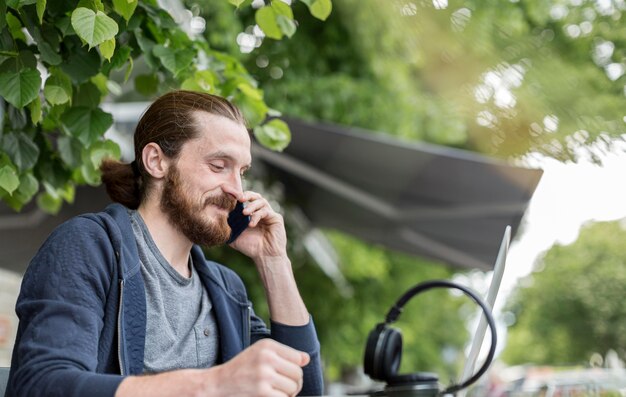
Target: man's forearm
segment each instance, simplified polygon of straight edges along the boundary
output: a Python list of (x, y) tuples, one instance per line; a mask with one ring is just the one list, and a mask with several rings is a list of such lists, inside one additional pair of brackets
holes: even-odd
[(130, 376), (124, 379), (116, 391), (115, 397), (175, 397), (196, 396), (204, 392), (208, 392), (207, 387), (211, 384), (206, 382), (210, 377), (210, 370), (184, 369), (152, 375), (136, 376)]
[(265, 288), (270, 314), (272, 321), (287, 325), (296, 326), (306, 325), (309, 321), (309, 314), (297, 288), (290, 261), (288, 257), (268, 257), (259, 259), (255, 262)]

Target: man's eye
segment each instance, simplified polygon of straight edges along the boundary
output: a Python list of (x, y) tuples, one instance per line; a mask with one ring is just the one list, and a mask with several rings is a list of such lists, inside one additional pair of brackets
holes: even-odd
[(220, 171), (224, 169), (224, 166), (219, 164), (211, 163), (210, 165), (212, 169), (217, 170), (215, 171)]

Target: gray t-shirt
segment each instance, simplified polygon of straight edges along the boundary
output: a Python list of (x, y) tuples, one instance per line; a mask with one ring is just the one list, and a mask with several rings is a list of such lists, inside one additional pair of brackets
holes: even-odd
[(215, 365), (218, 355), (218, 331), (210, 299), (190, 259), (191, 277), (186, 278), (177, 272), (163, 256), (154, 242), (140, 214), (134, 210), (128, 210), (137, 244), (141, 265), (141, 272), (145, 284), (147, 313), (144, 365), (144, 373), (154, 373), (183, 368), (205, 368)]

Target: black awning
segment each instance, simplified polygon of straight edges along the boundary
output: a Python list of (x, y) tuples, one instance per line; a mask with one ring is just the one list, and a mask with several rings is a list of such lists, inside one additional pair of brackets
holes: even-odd
[(387, 136), (334, 125), (287, 120), (292, 132), (292, 142), (283, 153), (272, 152), (257, 145), (253, 148), (254, 156), (263, 161), (285, 186), (286, 198), (298, 204), (314, 226), (342, 230), (366, 241), (383, 245), (392, 249), (433, 259), (458, 267), (469, 268), (492, 269), (506, 224), (511, 225), (515, 234), (531, 197), (542, 175), (542, 170), (522, 168), (470, 152), (435, 145), (401, 141)]

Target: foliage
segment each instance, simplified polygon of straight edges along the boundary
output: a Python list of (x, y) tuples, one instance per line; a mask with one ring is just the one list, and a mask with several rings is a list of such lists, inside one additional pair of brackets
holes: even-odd
[(515, 316), (517, 322), (510, 328), (507, 346), (502, 358), (511, 364), (532, 362), (536, 364), (575, 363), (586, 363), (593, 353), (605, 354), (611, 349), (616, 350), (622, 358), (626, 353), (626, 309), (623, 304), (623, 297), (626, 293), (626, 273), (623, 268), (626, 258), (623, 248), (626, 231), (622, 222), (605, 222), (588, 225), (583, 228), (577, 241), (569, 246), (555, 246), (549, 250), (523, 287), (518, 288), (508, 304), (509, 308)]
[[(311, 20), (300, 26), (298, 41), (267, 42), (247, 63), (248, 68), (264, 87), (268, 102), (297, 116), (360, 127), (408, 138), (464, 148), (505, 158), (519, 157), (533, 150), (561, 160), (575, 160), (580, 156), (591, 156), (595, 159), (610, 142), (626, 132), (623, 110), (626, 106), (625, 83), (626, 26), (622, 20), (626, 6), (620, 2), (548, 2), (541, 0), (494, 2), (477, 2), (473, 0), (428, 1), (346, 0), (335, 4), (335, 11), (323, 25)], [(594, 142), (600, 153), (586, 150)], [(296, 18), (303, 9), (294, 6)]]
[[(39, 206), (49, 212), (57, 212), (63, 201), (72, 202), (76, 184), (100, 184), (98, 167), (104, 157), (119, 157), (120, 149), (103, 135), (113, 123), (113, 117), (101, 109), (102, 100), (119, 94), (133, 76), (135, 91), (149, 98), (161, 91), (179, 87), (222, 95), (239, 105), (261, 143), (275, 150), (283, 149), (290, 139), (289, 130), (278, 120), (263, 124), (271, 112), (257, 83), (235, 57), (211, 47), (203, 37), (186, 31), (186, 26), (177, 21), (154, 0), (82, 0), (78, 4), (57, 0), (9, 0), (0, 4), (0, 194), (0, 198), (17, 211), (36, 196)], [(296, 26), (290, 6), (276, 0), (254, 11), (260, 26), (268, 36), (278, 39), (295, 34)], [(302, 0), (314, 17), (325, 19), (332, 9), (330, 0)], [(230, 0), (230, 13), (235, 7), (250, 8), (250, 0)], [(139, 72), (132, 73), (137, 63)]]

